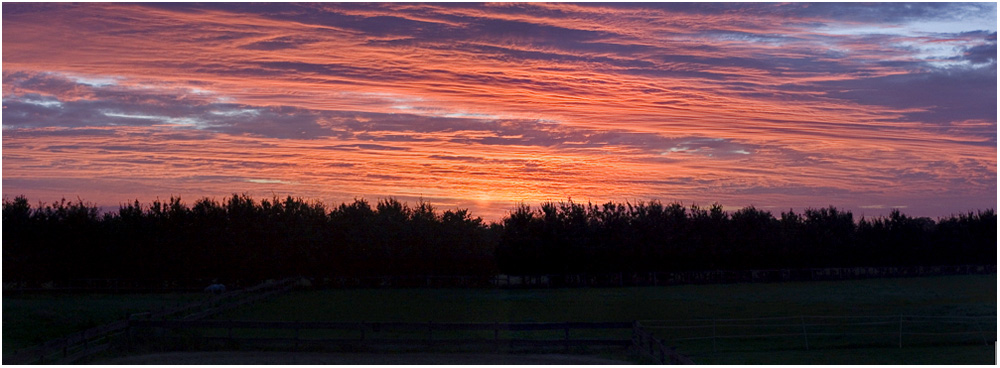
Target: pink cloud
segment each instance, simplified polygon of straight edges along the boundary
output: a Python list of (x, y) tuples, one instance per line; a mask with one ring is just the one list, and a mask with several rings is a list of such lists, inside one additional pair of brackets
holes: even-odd
[[(827, 6), (807, 7), (763, 4), (685, 6), (535, 3), (480, 6), (476, 4), (261, 4), (221, 6), (210, 4), (152, 5), (112, 4), (56, 5), (17, 4), (4, 7), (4, 192), (48, 197), (78, 194), (88, 200), (117, 202), (172, 194), (221, 196), (246, 191), (267, 196), (272, 192), (339, 203), (358, 196), (423, 198), (494, 214), (518, 201), (574, 199), (613, 200), (654, 199), (789, 207), (909, 202), (914, 210), (957, 212), (996, 203), (995, 62), (983, 57), (995, 43), (995, 30), (923, 34), (895, 33), (868, 18), (842, 16)], [(955, 13), (915, 10), (910, 19)], [(946, 55), (939, 43), (961, 50)], [(846, 32), (871, 28), (877, 33)]]

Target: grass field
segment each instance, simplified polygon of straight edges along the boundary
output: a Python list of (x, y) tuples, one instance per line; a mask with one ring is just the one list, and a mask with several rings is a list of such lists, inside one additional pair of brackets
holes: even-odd
[[(818, 282), (712, 285), (690, 285), (658, 287), (511, 290), (489, 289), (379, 289), (301, 290), (219, 315), (214, 319), (227, 320), (449, 322), (524, 322), (670, 320), (806, 316), (873, 316), (896, 315), (942, 316), (997, 315), (997, 279), (995, 274)], [(85, 328), (122, 318), (126, 314), (169, 306), (207, 297), (201, 294), (103, 295), (4, 295), (3, 300), (3, 349), (5, 353)], [(818, 363), (917, 364), (979, 363), (991, 364), (995, 361), (993, 346), (963, 346), (879, 347), (809, 350), (775, 348), (769, 351), (688, 352), (696, 362), (719, 364), (814, 364)], [(629, 334), (625, 331), (613, 330), (608, 333)]]
[[(945, 316), (997, 315), (997, 275), (956, 276), (759, 284), (691, 285), (664, 287), (508, 290), (420, 289), (375, 289), (296, 291), (263, 303), (221, 315), (216, 319), (249, 320), (324, 321), (486, 322), (684, 320), (712, 318), (744, 318), (805, 316), (883, 316), (890, 315)], [(819, 364), (823, 363), (912, 364), (993, 364), (994, 354), (992, 346), (919, 346), (889, 347), (894, 338), (888, 335), (886, 346), (798, 350), (798, 344), (778, 344), (762, 351), (693, 351), (687, 353), (699, 363), (733, 364)], [(987, 327), (996, 330), (996, 324)]]
[(32, 346), (49, 340), (92, 327), (122, 319), (128, 314), (148, 311), (177, 305), (206, 298), (203, 293), (178, 293), (176, 294), (48, 294), (4, 295), (2, 308), (3, 337), (3, 353), (7, 354), (21, 348)]
[(810, 315), (912, 315), (937, 316), (997, 315), (997, 279), (995, 274), (816, 282), (712, 285), (688, 285), (664, 287), (554, 289), (506, 290), (498, 289), (364, 289), (296, 291), (259, 304), (220, 315), (217, 319), (306, 321), (491, 322), (626, 321), (713, 318), (744, 318)]

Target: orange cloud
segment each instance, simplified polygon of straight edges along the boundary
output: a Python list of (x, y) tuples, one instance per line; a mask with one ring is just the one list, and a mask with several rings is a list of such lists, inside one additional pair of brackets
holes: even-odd
[[(498, 217), (515, 202), (551, 200), (650, 200), (788, 207), (837, 205), (854, 209), (869, 203), (903, 203), (927, 213), (989, 207), (996, 202), (995, 60), (983, 65), (980, 50), (995, 46), (995, 18), (992, 30), (925, 34), (897, 33), (865, 18), (846, 18), (838, 12), (775, 4), (663, 5), (531, 4), (462, 4), (165, 4), (10, 5), (4, 7), (4, 191), (41, 199), (75, 195), (110, 205), (133, 198), (223, 196), (236, 191), (265, 196), (289, 194), (339, 203), (359, 196), (427, 199)], [(953, 95), (937, 102), (921, 90), (945, 89)], [(939, 44), (968, 51), (949, 54)], [(844, 32), (877, 27), (878, 32)]]

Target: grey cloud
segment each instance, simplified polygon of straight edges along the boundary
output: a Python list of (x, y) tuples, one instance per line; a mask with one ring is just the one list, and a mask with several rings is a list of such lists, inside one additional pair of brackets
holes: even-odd
[(631, 180), (627, 182), (631, 184), (641, 185), (664, 186), (670, 187), (675, 186), (685, 186), (696, 185), (703, 186), (715, 183), (715, 181), (706, 179), (699, 179), (691, 177), (684, 177), (682, 178), (655, 180)]
[[(100, 110), (107, 108), (104, 102), (84, 100), (62, 102), (47, 96), (43, 97), (37, 94), (30, 94), (22, 96), (12, 95), (4, 96), (3, 103), (4, 109), (3, 118), (3, 126), (24, 128), (33, 127), (50, 127), (54, 126), (67, 127), (101, 126), (118, 125), (138, 125), (147, 126), (155, 123), (150, 120), (109, 117), (104, 115)], [(50, 102), (53, 104), (40, 104), (36, 101)]]
[[(15, 138), (61, 137), (106, 137), (115, 136), (117, 132), (105, 129), (85, 128), (65, 128), (63, 129), (31, 130), (15, 129), (4, 129), (2, 134), (6, 138)], [(10, 144), (9, 142), (5, 142), (4, 145)]]
[(357, 164), (347, 163), (332, 163), (328, 164), (324, 164), (326, 165), (324, 166), (333, 167), (349, 168), (358, 166)]
[(92, 95), (92, 90), (90, 86), (75, 82), (67, 78), (47, 73), (42, 73), (8, 72), (5, 71), (3, 75), (3, 83), (13, 94), (30, 95), (35, 94), (80, 97)]
[(260, 41), (240, 46), (239, 48), (249, 50), (253, 50), (270, 51), (288, 49), (293, 49), (316, 41), (316, 39), (292, 37), (277, 37), (264, 41)]
[(858, 193), (853, 191), (841, 188), (816, 186), (752, 186), (754, 187), (734, 188), (727, 188), (728, 192), (733, 194), (750, 195), (762, 195), (777, 194), (791, 196), (798, 196), (816, 198), (823, 198), (833, 196), (846, 196)]
[(493, 159), (484, 157), (445, 155), (430, 155), (429, 158), (441, 160), (477, 164), (485, 164), (498, 165), (496, 164), (522, 165), (529, 167), (537, 166), (538, 165), (530, 160), (518, 159)]
[[(63, 78), (62, 82), (53, 82), (56, 78), (50, 76), (40, 77), (23, 74), (9, 74), (4, 76), (4, 82), (13, 84), (22, 89), (36, 91), (24, 94), (9, 94), (4, 96), (4, 126), (17, 128), (60, 127), (150, 126), (161, 124), (171, 124), (177, 126), (231, 134), (244, 134), (276, 138), (288, 138), (309, 139), (329, 136), (334, 133), (318, 124), (319, 113), (294, 107), (258, 107), (240, 104), (216, 102), (215, 97), (178, 89), (140, 89), (115, 86), (85, 86)], [(90, 98), (58, 100), (65, 91), (87, 88)]]
[(117, 161), (142, 165), (164, 165), (169, 163), (163, 160), (141, 159), (117, 159)]
[(351, 151), (362, 150), (392, 151), (407, 151), (411, 149), (404, 147), (390, 146), (374, 144), (347, 144), (345, 145), (338, 145), (325, 147), (326, 149), (333, 150)]
[(68, 8), (78, 7), (78, 4), (58, 3), (11, 3), (5, 5), (3, 8), (2, 15), (3, 19), (15, 18), (26, 15), (56, 11)]
[(963, 55), (965, 59), (977, 64), (988, 63), (996, 63), (997, 51), (997, 46), (995, 42), (994, 43), (985, 45), (976, 46), (966, 49)]
[(447, 24), (428, 22), (391, 15), (375, 16), (369, 16), (346, 14), (352, 10), (369, 10), (373, 8), (388, 7), (383, 4), (361, 4), (341, 3), (319, 4), (299, 4), (295, 3), (267, 4), (263, 3), (251, 4), (230, 3), (226, 4), (200, 3), (202, 4), (146, 4), (145, 6), (165, 7), (171, 10), (198, 11), (205, 9), (221, 10), (233, 13), (248, 13), (256, 15), (262, 15), (273, 19), (293, 21), (304, 24), (336, 27), (356, 31), (375, 36), (396, 36), (425, 35), (435, 36), (445, 34), (451, 29)]
[(994, 63), (993, 68), (957, 68), (939, 71), (853, 80), (819, 83), (829, 96), (849, 100), (868, 105), (877, 105), (903, 109), (912, 108), (925, 108), (929, 111), (908, 113), (905, 118), (941, 124), (970, 119), (981, 119), (995, 122), (997, 107), (996, 68)]
[(437, 155), (432, 155), (428, 157), (430, 158), (443, 160), (454, 161), (466, 162), (475, 163), (479, 163), (488, 162), (489, 160), (485, 158), (481, 157), (465, 156), (459, 156)]
[[(610, 145), (637, 148), (654, 154), (672, 150), (715, 157), (730, 156), (737, 152), (751, 152), (746, 146), (691, 137), (667, 138), (653, 134), (643, 134), (620, 131), (591, 131), (528, 120), (500, 120), (425, 116), (409, 114), (362, 113), (347, 111), (320, 111), (289, 107), (258, 107), (240, 104), (215, 102), (213, 96), (203, 96), (186, 90), (154, 89), (143, 90), (113, 86), (87, 86), (95, 99), (57, 100), (58, 93), (66, 89), (66, 83), (41, 83), (32, 86), (33, 79), (10, 74), (7, 79), (18, 85), (30, 86), (41, 93), (4, 96), (4, 125), (10, 127), (66, 127), (145, 126), (169, 124), (188, 130), (201, 130), (238, 135), (243, 134), (276, 138), (310, 139), (332, 136), (351, 137), (373, 141), (417, 141), (419, 133), (456, 132), (478, 132), (470, 135), (455, 134), (454, 142), (470, 144), (499, 145), (519, 145), (587, 149)], [(371, 144), (334, 147), (330, 149), (364, 149), (377, 150), (400, 149), (400, 147)], [(53, 90), (45, 90), (44, 86), (58, 86)], [(326, 126), (319, 125), (320, 120), (326, 121)]]
[[(590, 149), (611, 146), (618, 146), (642, 150), (654, 156), (667, 152), (693, 154), (717, 158), (741, 157), (754, 152), (758, 147), (728, 140), (703, 137), (665, 137), (657, 134), (622, 131), (601, 131), (573, 128), (555, 124), (547, 124), (532, 120), (499, 120), (434, 117), (401, 114), (351, 113), (364, 119), (342, 117), (338, 127), (355, 133), (354, 138), (374, 141), (383, 138), (385, 132), (390, 132), (391, 139), (383, 140), (404, 142), (420, 140), (410, 135), (439, 132), (471, 132), (467, 135), (456, 133), (451, 141), (456, 143), (501, 146), (510, 145), (522, 146), (555, 147), (565, 149)], [(461, 156), (434, 156), (439, 159), (458, 160), (469, 159)]]
[[(441, 117), (425, 116), (412, 114), (362, 113), (346, 111), (342, 112), (328, 112), (332, 116), (338, 116), (336, 120), (339, 126), (350, 131), (359, 133), (377, 131), (425, 133), (436, 132), (450, 132), (467, 130), (476, 131), (492, 130), (498, 123), (493, 121), (480, 119)], [(406, 135), (400, 135), (399, 139)]]
[(845, 19), (871, 22), (898, 21), (908, 21), (928, 19), (940, 20), (944, 19), (953, 20), (961, 20), (970, 15), (984, 13), (996, 13), (996, 4), (984, 3), (877, 3), (871, 4), (853, 3), (831, 4), (818, 8), (839, 6), (836, 12), (831, 11), (827, 13), (841, 16)]
[(886, 3), (844, 3), (783, 3), (779, 4), (729, 3), (679, 4), (668, 4), (659, 8), (694, 13), (710, 13), (727, 12), (751, 15), (780, 15), (790, 19), (797, 18), (813, 19), (821, 21), (825, 19), (840, 21), (866, 22), (880, 24), (891, 22), (901, 22), (925, 19), (961, 19), (970, 14), (985, 12), (996, 12), (995, 5), (988, 3), (934, 3), (930, 2)]
[(672, 145), (661, 153), (662, 155), (683, 154), (694, 154), (703, 156), (719, 158), (738, 157), (751, 155), (755, 149), (753, 145), (741, 144), (729, 140), (718, 138), (709, 138), (689, 137), (691, 138), (676, 139)]
[[(256, 114), (245, 114), (222, 118), (212, 116), (208, 121), (210, 127), (206, 129), (233, 134), (246, 134), (265, 137), (289, 139), (312, 139), (326, 137), (332, 135), (329, 129), (322, 126), (318, 123), (319, 113), (298, 108), (288, 107), (278, 107), (263, 109), (250, 109)], [(249, 106), (239, 106), (243, 110)]]
[(997, 33), (993, 32), (992, 34), (985, 34), (981, 36), (988, 42), (985, 44), (966, 48), (963, 54), (964, 59), (976, 64), (992, 63), (996, 65), (997, 51)]

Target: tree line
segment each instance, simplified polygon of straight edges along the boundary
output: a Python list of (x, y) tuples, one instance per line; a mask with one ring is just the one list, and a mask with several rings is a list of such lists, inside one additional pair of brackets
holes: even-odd
[(705, 208), (694, 205), (686, 207), (678, 203), (664, 204), (658, 202), (587, 204), (570, 202), (544, 203), (536, 209), (521, 204), (504, 219), (496, 253), (499, 269), (516, 274), (551, 273), (557, 274), (599, 272), (656, 272), (830, 267), (995, 264), (997, 245), (997, 217), (993, 210), (966, 213), (934, 221), (927, 217), (913, 218), (894, 209), (889, 216), (855, 220), (852, 213), (832, 207), (805, 210), (801, 215), (790, 210), (777, 216), (751, 206), (728, 214), (717, 204)]
[(520, 204), (499, 222), (488, 223), (464, 210), (437, 211), (427, 202), (418, 202), (414, 207), (390, 198), (372, 204), (361, 198), (332, 208), (298, 198), (254, 200), (246, 195), (233, 195), (221, 201), (202, 197), (189, 207), (178, 198), (143, 205), (136, 201), (106, 213), (81, 200), (32, 205), (23, 195), (3, 202), (3, 278), (8, 281), (35, 282), (87, 279), (213, 279), (250, 282), (288, 276), (325, 277), (412, 276), (486, 276), (498, 274), (555, 274), (601, 272), (665, 272), (695, 270), (971, 264), (996, 264), (996, 214), (992, 209), (938, 219), (912, 218), (894, 210), (888, 217), (854, 220), (853, 214), (832, 207), (806, 210), (802, 215), (789, 211), (776, 216), (750, 206), (728, 214), (718, 204), (706, 208), (656, 202), (591, 204), (547, 202), (536, 208)]
[(96, 278), (141, 279), (208, 279), (254, 281), (300, 275), (314, 277), (404, 275), (471, 275), (496, 273), (492, 234), (479, 218), (472, 218), (467, 210), (438, 212), (423, 202), (412, 208), (394, 199), (381, 200), (373, 206), (362, 198), (329, 210), (322, 204), (291, 198), (256, 201), (245, 195), (234, 195), (221, 202), (203, 197), (188, 208), (178, 197), (144, 206), (137, 202), (123, 205), (115, 212), (100, 214), (97, 207), (83, 202), (62, 201), (33, 208), (24, 196), (3, 203), (3, 275), (5, 280), (45, 281)]

